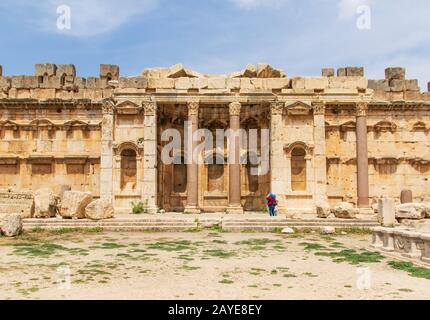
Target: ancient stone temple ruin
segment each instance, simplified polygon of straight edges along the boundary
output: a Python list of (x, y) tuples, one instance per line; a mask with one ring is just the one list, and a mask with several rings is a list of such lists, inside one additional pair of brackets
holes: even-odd
[[(0, 68), (0, 188), (26, 192), (33, 192), (41, 188), (52, 188), (56, 194), (64, 185), (74, 190), (91, 192), (93, 198), (111, 202), (117, 212), (130, 211), (130, 202), (145, 201), (150, 212), (188, 212), (192, 213), (262, 211), (267, 192), (277, 193), (280, 213), (293, 213), (299, 216), (316, 214), (316, 206), (325, 207), (344, 201), (357, 206), (362, 214), (373, 213), (372, 206), (380, 196), (399, 198), (402, 189), (411, 189), (416, 199), (430, 198), (430, 92), (420, 92), (417, 80), (406, 80), (404, 68), (386, 68), (384, 80), (367, 80), (363, 68), (349, 67), (337, 69), (323, 69), (321, 77), (288, 77), (285, 73), (266, 64), (248, 65), (244, 70), (226, 75), (204, 75), (178, 65), (168, 68), (146, 69), (137, 77), (120, 77), (119, 66), (101, 64), (99, 77), (84, 78), (77, 76), (74, 65), (37, 64), (34, 76), (2, 76)], [(166, 129), (175, 128), (184, 136), (184, 124), (189, 121), (193, 129), (268, 129), (270, 133), (270, 170), (264, 175), (251, 175), (252, 163), (186, 163), (182, 161), (168, 164), (161, 162), (162, 148), (169, 143), (161, 138)], [(225, 157), (225, 151), (215, 149), (202, 151), (201, 157)], [(177, 150), (176, 158), (184, 158), (183, 150)]]

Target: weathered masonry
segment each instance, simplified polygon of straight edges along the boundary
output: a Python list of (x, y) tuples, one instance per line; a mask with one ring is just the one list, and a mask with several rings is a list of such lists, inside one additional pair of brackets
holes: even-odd
[[(405, 80), (405, 70), (401, 68), (387, 68), (385, 80), (366, 80), (363, 68), (340, 68), (335, 77), (333, 69), (323, 69), (321, 77), (287, 77), (285, 73), (268, 65), (248, 66), (242, 71), (226, 75), (204, 75), (177, 65), (170, 68), (145, 69), (138, 77), (120, 77), (118, 65), (100, 65), (100, 77), (85, 79), (77, 76), (74, 65), (37, 64), (34, 76), (0, 76), (0, 189), (10, 188), (24, 192), (46, 187), (71, 186), (72, 190), (92, 191), (93, 196), (110, 200), (117, 210), (129, 209), (131, 201), (147, 201), (150, 211), (211, 212), (226, 212), (261, 211), (266, 194), (271, 191), (278, 195), (280, 212), (304, 214), (313, 214), (317, 205), (328, 205), (343, 201), (351, 202), (366, 211), (378, 196), (398, 198), (402, 189), (412, 189), (415, 197), (430, 198), (430, 92), (420, 92), (417, 80)], [(267, 175), (250, 175), (251, 164), (163, 164), (160, 154), (164, 144), (160, 136), (165, 129), (176, 128), (184, 135), (184, 121), (191, 121), (193, 129), (270, 129), (270, 170)], [(225, 157), (225, 152), (205, 152), (202, 157)], [(183, 151), (179, 150), (177, 157), (184, 157)]]

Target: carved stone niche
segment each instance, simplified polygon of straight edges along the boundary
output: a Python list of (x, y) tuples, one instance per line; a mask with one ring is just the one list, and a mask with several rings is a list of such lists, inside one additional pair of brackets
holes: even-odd
[(345, 141), (347, 137), (347, 133), (352, 131), (355, 132), (356, 130), (356, 122), (354, 121), (349, 121), (344, 123), (339, 126), (340, 131), (340, 135), (341, 139)]
[(417, 158), (407, 158), (408, 163), (416, 170), (420, 172), (421, 173), (427, 173), (430, 169), (430, 160), (425, 159), (416, 157)]
[(311, 112), (313, 108), (311, 105), (301, 101), (296, 101), (298, 102), (290, 103), (286, 102), (285, 106), (285, 110), (286, 110), (288, 115), (297, 116), (302, 116), (309, 115)]
[(127, 101), (120, 102), (120, 103), (116, 105), (115, 109), (117, 114), (131, 115), (135, 115), (140, 113), (143, 109), (144, 108), (135, 103), (131, 101), (127, 100)]
[(376, 132), (378, 133), (383, 132), (389, 132), (393, 133), (396, 131), (397, 127), (398, 126), (394, 123), (389, 121), (380, 121), (374, 125), (372, 129)]
[(295, 141), (297, 142), (289, 143), (284, 145), (284, 150), (288, 156), (289, 155), (290, 155), (292, 150), (297, 147), (299, 147), (305, 150), (307, 156), (311, 155), (313, 154), (314, 146), (301, 141)]
[(396, 173), (398, 164), (400, 163), (401, 159), (400, 159), (393, 157), (383, 157), (381, 158), (369, 158), (369, 162), (373, 163), (375, 170), (380, 174), (392, 174)]
[(428, 132), (430, 130), (424, 122), (420, 121), (419, 121), (415, 123), (412, 128), (412, 131), (417, 132)]

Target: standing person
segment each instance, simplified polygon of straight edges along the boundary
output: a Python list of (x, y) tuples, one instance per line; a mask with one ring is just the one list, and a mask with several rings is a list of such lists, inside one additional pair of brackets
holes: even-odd
[(276, 195), (271, 192), (270, 192), (266, 198), (267, 202), (268, 209), (269, 211), (269, 215), (271, 216), (275, 216), (275, 209), (277, 204)]

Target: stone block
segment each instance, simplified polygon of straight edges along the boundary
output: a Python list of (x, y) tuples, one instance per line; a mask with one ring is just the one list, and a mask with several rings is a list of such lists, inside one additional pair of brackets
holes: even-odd
[(0, 229), (1, 233), (8, 237), (13, 237), (17, 236), (22, 233), (23, 227), (22, 217), (18, 214), (9, 214), (0, 218)]
[(390, 91), (389, 83), (388, 80), (368, 80), (368, 88), (372, 89), (376, 91), (381, 91), (385, 92), (386, 91)]
[(94, 77), (90, 77), (86, 79), (86, 88), (91, 89), (98, 89), (103, 87), (103, 81), (102, 83), (101, 79)]
[(390, 87), (391, 91), (396, 92), (400, 92), (405, 90), (405, 81), (403, 80), (394, 79), (390, 81)]
[(86, 86), (86, 78), (80, 77), (76, 77), (74, 81), (75, 86), (80, 89), (84, 89)]
[(305, 78), (301, 77), (293, 77), (291, 81), (291, 88), (294, 89), (305, 89)]
[(399, 67), (390, 67), (385, 69), (385, 79), (389, 81), (390, 82), (395, 79), (396, 80), (405, 80), (405, 75), (406, 71), (405, 68)]
[(30, 192), (24, 192), (4, 191), (0, 191), (0, 214), (19, 214), (23, 218), (32, 218), (34, 211), (34, 195)]
[(103, 199), (99, 199), (91, 202), (85, 209), (85, 217), (92, 220), (101, 220), (106, 219), (113, 218), (114, 214), (114, 209), (110, 200)]
[(39, 87), (42, 88), (53, 88), (58, 89), (62, 88), (63, 84), (65, 84), (61, 76), (51, 76), (47, 77), (44, 77), (42, 82), (39, 83)]
[(272, 78), (264, 79), (264, 87), (267, 89), (282, 89), (291, 87), (291, 79), (285, 77), (283, 78)]
[(241, 79), (239, 78), (228, 78), (227, 80), (226, 78), (226, 83), (227, 89), (233, 90), (237, 90), (240, 89), (241, 85)]
[(204, 89), (208, 87), (208, 79), (203, 77), (199, 77), (201, 78), (190, 78), (190, 81), (193, 89)]
[(11, 87), (11, 79), (8, 77), (1, 77), (0, 75), (0, 92), (7, 92)]
[(60, 213), (63, 218), (68, 218), (79, 219), (85, 217), (85, 209), (87, 205), (91, 203), (93, 199), (91, 193), (87, 192), (73, 191), (65, 191), (62, 199)]
[(56, 75), (57, 67), (55, 64), (36, 64), (35, 67), (35, 76), (40, 77), (50, 76), (54, 76)]
[(396, 206), (396, 218), (399, 219), (424, 219), (427, 217), (425, 216), (430, 216), (430, 204), (420, 203), (406, 203), (404, 204), (400, 204)]
[(13, 88), (20, 89), (31, 89), (38, 88), (39, 86), (39, 78), (35, 76), (12, 76), (11, 79), (11, 85)]
[(190, 78), (186, 77), (182, 77), (175, 79), (175, 89), (183, 90), (187, 90), (192, 88), (192, 84), (191, 83)]
[(305, 80), (305, 89), (309, 89), (316, 90), (314, 89), (322, 90), (327, 87), (328, 87), (328, 81), (327, 77), (306, 77)]
[(405, 80), (404, 84), (405, 86), (405, 90), (410, 91), (420, 91), (420, 87), (419, 86), (418, 81), (417, 79), (413, 79), (411, 80)]
[(57, 212), (57, 199), (54, 194), (51, 190), (47, 188), (42, 188), (44, 189), (39, 189), (35, 191), (34, 196), (35, 207), (34, 218), (46, 218), (55, 217)]
[(412, 190), (403, 190), (401, 191), (400, 200), (401, 204), (410, 203), (414, 202), (413, 201), (413, 195)]
[(144, 89), (148, 87), (148, 79), (143, 77), (121, 77), (119, 80), (119, 87), (122, 88), (129, 88)]
[(3, 75), (3, 68), (1, 64), (0, 66), (0, 77), (4, 76)]
[(208, 89), (225, 89), (226, 87), (226, 78), (222, 77), (214, 77), (212, 78), (208, 78)]
[(352, 219), (356, 218), (356, 215), (359, 214), (359, 209), (355, 208), (354, 208), (353, 204), (346, 202), (340, 202), (331, 209), (331, 211), (337, 218)]
[(322, 71), (322, 76), (325, 77), (334, 77), (335, 73), (335, 72), (334, 68), (323, 68)]
[(337, 71), (337, 76), (340, 77), (345, 77), (347, 76), (346, 69), (347, 68), (338, 68)]
[(378, 199), (378, 221), (384, 226), (388, 227), (392, 226), (396, 223), (395, 212), (395, 203), (393, 199), (385, 198), (380, 198), (382, 199)]
[(175, 79), (165, 78), (149, 78), (148, 81), (148, 88), (159, 89), (174, 89), (175, 87)]
[(76, 70), (75, 65), (71, 64), (59, 64), (61, 65), (57, 65), (57, 68), (56, 75), (61, 76), (66, 75), (64, 76), (69, 76), (73, 78), (77, 77), (76, 76)]
[(104, 64), (100, 64), (100, 79), (115, 80), (119, 80), (120, 71), (118, 65)]
[(362, 67), (346, 67), (346, 76), (353, 76), (364, 77), (364, 68)]

